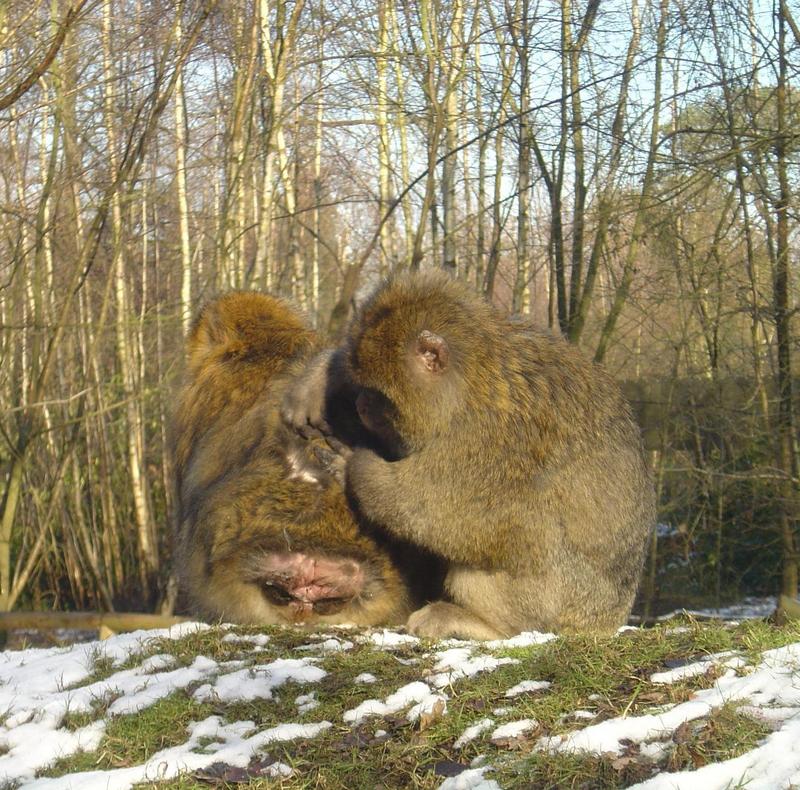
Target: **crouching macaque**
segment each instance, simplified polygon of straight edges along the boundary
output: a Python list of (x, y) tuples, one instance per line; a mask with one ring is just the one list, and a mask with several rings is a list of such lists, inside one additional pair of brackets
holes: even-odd
[(307, 422), (324, 428), (331, 394), (355, 388), (356, 409), (364, 425), (380, 439), (385, 451), (361, 448), (343, 454), (345, 486), (361, 514), (391, 534), (434, 552), (447, 561), (446, 597), (414, 612), (407, 623), (411, 632), (428, 637), (497, 638), (525, 630), (610, 632), (625, 623), (633, 602), (648, 537), (655, 522), (654, 490), (643, 454), (640, 432), (614, 381), (567, 342), (504, 316), (462, 284), (440, 273), (395, 276), (379, 288), (359, 310), (340, 349), (318, 357), (287, 395), (283, 418), (297, 429)]
[(385, 536), (371, 536), (360, 531), (339, 484), (332, 480), (317, 459), (320, 447), (282, 425), (278, 410), (289, 383), (302, 371), (317, 342), (315, 334), (283, 301), (259, 293), (232, 293), (206, 305), (189, 335), (187, 373), (175, 408), (173, 443), (179, 509), (176, 546), (179, 579), (194, 611), (205, 617), (254, 624), (303, 623), (352, 623), (366, 625), (404, 622), (414, 602), (397, 562), (405, 560), (415, 569), (425, 562), (398, 545), (386, 546)]

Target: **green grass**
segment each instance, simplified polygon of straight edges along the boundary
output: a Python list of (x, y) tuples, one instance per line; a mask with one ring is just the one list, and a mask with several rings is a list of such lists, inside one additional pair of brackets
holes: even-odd
[[(690, 698), (695, 691), (712, 686), (715, 671), (668, 685), (651, 684), (650, 675), (684, 660), (687, 664), (709, 654), (733, 649), (752, 662), (764, 650), (800, 641), (800, 624), (778, 627), (756, 620), (732, 627), (688, 619), (611, 638), (567, 637), (543, 645), (495, 651), (519, 661), (455, 682), (444, 690), (449, 698), (445, 715), (412, 725), (403, 714), (370, 718), (355, 726), (345, 725), (341, 714), (367, 699), (384, 699), (403, 685), (427, 677), (434, 667), (433, 645), (422, 643), (385, 652), (357, 642), (351, 650), (320, 655), (317, 663), (329, 673), (316, 684), (289, 683), (274, 690), (274, 699), (232, 703), (195, 702), (191, 688), (174, 694), (138, 714), (110, 718), (104, 739), (95, 753), (70, 756), (42, 774), (50, 776), (100, 768), (108, 769), (139, 764), (161, 749), (185, 742), (189, 724), (216, 713), (227, 721), (250, 720), (261, 730), (285, 722), (332, 721), (333, 727), (315, 739), (270, 745), (259, 760), (281, 760), (295, 769), (294, 776), (281, 780), (253, 777), (247, 786), (298, 788), (435, 788), (443, 781), (442, 771), (455, 763), (466, 767), (481, 754), (496, 770), (489, 774), (505, 787), (624, 787), (648, 777), (656, 770), (683, 770), (734, 757), (752, 748), (769, 732), (764, 725), (737, 713), (735, 705), (726, 706), (686, 726), (671, 740), (658, 767), (640, 756), (636, 744), (623, 756), (586, 756), (536, 751), (532, 748), (540, 735), (555, 735), (615, 717), (640, 715)], [(226, 631), (212, 630), (150, 645), (146, 654), (171, 653), (179, 665), (189, 665), (198, 654), (220, 661), (237, 659), (263, 665), (279, 657), (316, 655), (297, 648), (317, 640), (307, 632), (267, 629), (271, 639), (264, 651), (254, 652), (249, 644), (220, 641)], [(534, 718), (540, 726), (527, 737), (500, 745), (490, 743), (490, 730), (457, 750), (453, 744), (466, 728), (487, 716), (498, 724), (524, 718)], [(506, 699), (505, 690), (523, 680), (545, 680), (553, 684), (546, 690)], [(213, 786), (208, 778), (184, 776), (157, 786), (178, 789)], [(303, 714), (297, 713), (296, 696), (314, 691), (319, 706)], [(69, 718), (70, 727), (84, 726), (103, 711)], [(373, 684), (355, 684), (352, 679), (367, 671), (378, 679)], [(578, 709), (596, 714), (590, 722), (578, 721), (569, 714)], [(354, 632), (343, 631), (339, 638), (354, 640)], [(253, 629), (237, 629), (236, 633), (262, 633)], [(135, 667), (143, 655), (126, 662)], [(218, 787), (235, 786), (220, 779)]]
[(93, 770), (106, 770), (131, 766), (144, 762), (155, 752), (184, 742), (187, 738), (187, 728), (190, 722), (204, 719), (213, 713), (210, 705), (197, 703), (183, 691), (178, 691), (137, 714), (110, 718), (100, 747), (93, 753), (82, 752), (62, 760), (45, 773), (49, 776), (58, 776), (73, 772)]

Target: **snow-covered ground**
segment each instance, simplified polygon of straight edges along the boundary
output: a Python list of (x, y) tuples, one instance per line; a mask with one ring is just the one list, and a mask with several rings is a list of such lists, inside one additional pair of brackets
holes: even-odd
[(759, 597), (749, 596), (736, 603), (716, 608), (710, 608), (694, 610), (681, 610), (659, 618), (660, 620), (667, 619), (679, 613), (684, 613), (703, 618), (726, 620), (741, 620), (745, 619), (767, 617), (774, 613), (777, 605), (777, 600), (774, 596)]
[[(247, 645), (251, 660), (221, 662), (198, 654), (188, 666), (180, 666), (161, 641), (158, 655), (137, 659), (154, 639), (174, 640), (209, 627), (192, 622), (161, 631), (137, 632), (64, 648), (0, 652), (0, 783), (27, 788), (62, 788), (114, 790), (207, 769), (216, 764), (244, 768), (271, 743), (314, 739), (333, 726), (356, 726), (388, 714), (414, 721), (423, 716), (447, 717), (450, 697), (465, 679), (518, 661), (489, 652), (546, 642), (552, 635), (524, 634), (507, 641), (482, 644), (448, 641), (435, 651), (428, 669), (416, 682), (398, 682), (395, 692), (340, 711), (337, 721), (287, 721), (262, 729), (250, 721), (228, 721), (216, 714), (190, 724), (183, 743), (159, 751), (139, 765), (46, 778), (35, 777), (58, 759), (81, 750), (96, 751), (111, 717), (132, 716), (179, 689), (189, 689), (194, 699), (227, 702), (262, 700), (269, 704), (284, 684), (290, 682), (298, 713), (313, 718), (318, 703), (315, 688), (329, 673), (323, 666), (326, 656), (339, 655), (365, 644), (391, 655), (416, 639), (390, 631), (309, 636), (309, 643), (293, 650), (293, 656), (260, 660), (269, 645), (269, 636), (228, 633), (220, 639)], [(678, 728), (732, 702), (744, 713), (769, 723), (772, 732), (754, 749), (734, 759), (706, 765), (692, 772), (659, 774), (637, 787), (655, 789), (709, 790), (745, 785), (749, 788), (785, 788), (800, 785), (800, 642), (765, 652), (752, 667), (733, 652), (722, 653), (649, 677), (652, 684), (669, 684), (715, 669), (718, 676), (712, 687), (699, 690), (687, 701), (665, 706), (647, 715), (625, 715), (592, 723), (593, 712), (577, 710), (567, 715), (574, 729), (557, 736), (535, 736), (538, 724), (533, 718), (508, 719), (508, 709), (494, 709), (464, 730), (453, 746), (456, 752), (477, 739), (496, 745), (522, 738), (533, 738), (528, 748), (552, 753), (621, 754), (634, 743), (642, 755), (656, 760), (672, 742)], [(442, 781), (441, 790), (499, 789), (489, 760)], [(511, 705), (523, 694), (547, 694), (551, 685), (539, 677), (511, 685), (503, 695)], [(260, 776), (288, 776), (293, 769), (283, 762), (262, 766)], [(67, 716), (86, 713), (85, 726), (67, 728)], [(354, 679), (363, 689), (376, 678), (365, 672)], [(106, 667), (99, 679), (93, 679), (97, 667)]]
[(744, 662), (739, 658), (723, 653), (683, 667), (668, 677), (663, 672), (650, 677), (653, 682), (668, 683), (691, 675), (694, 668), (704, 672), (714, 663), (723, 671), (712, 688), (698, 691), (691, 699), (655, 714), (610, 719), (561, 736), (540, 739), (539, 746), (546, 749), (601, 754), (620, 754), (632, 744), (638, 744), (655, 756), (668, 743), (681, 725), (707, 715), (728, 703), (739, 703), (749, 714), (773, 721), (777, 728), (759, 747), (735, 759), (708, 765), (691, 772), (663, 773), (637, 786), (648, 790), (678, 788), (685, 790), (709, 790), (745, 785), (749, 788), (782, 788), (800, 784), (800, 643), (764, 652), (760, 663), (741, 675), (735, 670), (743, 668)]

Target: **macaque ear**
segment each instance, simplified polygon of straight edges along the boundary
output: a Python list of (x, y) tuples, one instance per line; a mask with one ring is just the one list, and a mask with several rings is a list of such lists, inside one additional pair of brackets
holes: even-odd
[(448, 365), (449, 357), (449, 348), (445, 339), (441, 336), (427, 330), (423, 330), (418, 336), (416, 350), (416, 354), (424, 369), (432, 373), (440, 373), (444, 371)]

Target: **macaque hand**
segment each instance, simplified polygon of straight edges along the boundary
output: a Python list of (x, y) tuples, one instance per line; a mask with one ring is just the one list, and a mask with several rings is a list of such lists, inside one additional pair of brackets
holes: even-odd
[(309, 365), (306, 370), (287, 390), (281, 406), (281, 418), (285, 425), (305, 438), (310, 438), (320, 432), (327, 435), (332, 431), (325, 419), (325, 408), (328, 368), (333, 351), (326, 351), (318, 355)]
[(333, 437), (326, 437), (328, 447), (314, 446), (313, 451), (316, 458), (326, 472), (343, 487), (345, 483), (345, 479), (347, 463), (353, 452), (351, 448), (348, 447)]

